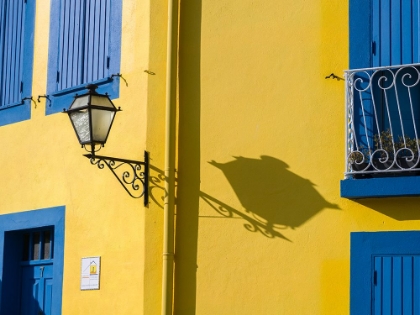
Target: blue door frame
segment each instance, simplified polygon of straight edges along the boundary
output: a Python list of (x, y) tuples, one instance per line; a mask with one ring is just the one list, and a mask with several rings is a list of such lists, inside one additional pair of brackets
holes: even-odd
[[(22, 212), (10, 214), (0, 215), (0, 257), (4, 257), (0, 261), (1, 280), (0, 287), (0, 315), (6, 315), (19, 314), (19, 302), (21, 289), (20, 282), (15, 279), (21, 279), (22, 275), (20, 262), (21, 258), (22, 238), (20, 231), (23, 230), (45, 227), (52, 227), (54, 230), (54, 242), (53, 246), (54, 258), (54, 267), (46, 269), (41, 277), (53, 279), (46, 285), (54, 288), (51, 293), (51, 303), (48, 314), (57, 315), (61, 314), (64, 255), (65, 210), (65, 206)], [(13, 304), (11, 301), (17, 301)]]

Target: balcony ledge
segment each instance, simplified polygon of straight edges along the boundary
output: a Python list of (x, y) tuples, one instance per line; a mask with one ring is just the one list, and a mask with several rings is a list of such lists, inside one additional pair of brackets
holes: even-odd
[(340, 185), (340, 197), (351, 199), (374, 198), (396, 197), (411, 196), (420, 196), (420, 176), (402, 176), (400, 177), (388, 177), (380, 178), (358, 179), (349, 179), (341, 180)]

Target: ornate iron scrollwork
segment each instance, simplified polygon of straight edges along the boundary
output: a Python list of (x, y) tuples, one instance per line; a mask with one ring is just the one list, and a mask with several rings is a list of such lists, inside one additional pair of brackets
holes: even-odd
[(144, 151), (144, 162), (122, 159), (111, 157), (89, 154), (83, 155), (89, 158), (92, 165), (97, 165), (98, 169), (103, 169), (106, 165), (111, 171), (131, 197), (136, 198), (144, 197), (144, 205), (147, 206), (149, 197), (149, 156), (148, 152)]

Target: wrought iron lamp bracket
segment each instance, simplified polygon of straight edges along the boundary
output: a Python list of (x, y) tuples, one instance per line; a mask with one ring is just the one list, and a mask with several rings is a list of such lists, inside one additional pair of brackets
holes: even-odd
[[(98, 169), (103, 169), (106, 165), (111, 171), (131, 197), (136, 198), (144, 197), (144, 205), (147, 206), (149, 197), (149, 154), (146, 150), (144, 153), (144, 162), (123, 159), (105, 156), (101, 156), (92, 154), (86, 154), (85, 157), (89, 158), (92, 165), (97, 165)], [(144, 190), (140, 190), (142, 186)]]

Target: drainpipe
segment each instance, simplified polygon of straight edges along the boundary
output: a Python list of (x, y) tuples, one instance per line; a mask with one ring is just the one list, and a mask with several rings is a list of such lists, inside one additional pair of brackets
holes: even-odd
[(174, 266), (174, 220), (175, 172), (176, 150), (176, 95), (177, 73), (177, 56), (178, 24), (178, 0), (168, 0), (168, 19), (167, 42), (167, 56), (166, 79), (166, 104), (165, 159), (165, 188), (166, 194), (164, 204), (163, 264), (162, 287), (162, 315), (172, 315), (173, 298)]

